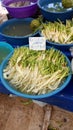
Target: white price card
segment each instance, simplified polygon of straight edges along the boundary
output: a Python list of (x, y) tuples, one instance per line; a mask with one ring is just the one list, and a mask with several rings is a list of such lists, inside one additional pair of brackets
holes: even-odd
[(29, 48), (33, 50), (46, 50), (46, 41), (45, 37), (29, 37)]

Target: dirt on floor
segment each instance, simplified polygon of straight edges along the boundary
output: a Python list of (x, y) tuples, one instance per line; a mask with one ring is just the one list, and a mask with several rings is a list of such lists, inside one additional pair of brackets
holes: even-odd
[(71, 112), (66, 111), (57, 107), (49, 105), (49, 104), (43, 107), (40, 106), (32, 102), (31, 100), (25, 99), (18, 97), (11, 97), (8, 95), (0, 94), (0, 130), (73, 130), (73, 113)]

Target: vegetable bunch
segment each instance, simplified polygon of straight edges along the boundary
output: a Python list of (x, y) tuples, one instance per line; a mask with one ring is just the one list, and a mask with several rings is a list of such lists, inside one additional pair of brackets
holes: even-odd
[(73, 19), (71, 20), (66, 20), (66, 24), (63, 24), (61, 21), (57, 22), (55, 20), (54, 24), (53, 22), (47, 22), (42, 24), (42, 27), (41, 32), (44, 37), (46, 37), (47, 40), (61, 44), (72, 44), (73, 42)]
[(62, 0), (62, 4), (64, 7), (65, 8), (72, 8), (73, 6), (73, 0)]
[(10, 59), (6, 67), (3, 71), (3, 74), (4, 78), (8, 80), (11, 85), (20, 91), (24, 93), (32, 94), (35, 95), (44, 94), (52, 91), (56, 89), (61, 86), (70, 72), (70, 69), (67, 64), (68, 64), (65, 56), (59, 51), (52, 48), (48, 49), (50, 50), (40, 51), (30, 50), (29, 48), (25, 47), (21, 47), (19, 48), (15, 48), (14, 53)]

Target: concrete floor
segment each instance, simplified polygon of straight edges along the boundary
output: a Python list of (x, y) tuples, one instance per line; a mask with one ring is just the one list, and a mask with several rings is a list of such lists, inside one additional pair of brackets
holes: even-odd
[[(41, 107), (34, 103), (29, 100), (18, 97), (10, 97), (7, 95), (0, 94), (0, 130), (73, 130), (73, 113), (66, 111), (54, 106), (46, 105), (45, 107)], [(53, 129), (50, 128), (55, 128)]]

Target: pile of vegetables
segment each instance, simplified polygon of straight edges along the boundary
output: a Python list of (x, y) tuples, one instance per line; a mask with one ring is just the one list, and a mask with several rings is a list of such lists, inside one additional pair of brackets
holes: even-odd
[(63, 23), (63, 22), (59, 20), (54, 22), (48, 22), (50, 21), (43, 22), (43, 17), (41, 16), (36, 19), (32, 20), (31, 24), (30, 25), (31, 30), (34, 32), (36, 32), (38, 30), (42, 33), (40, 34), (46, 38), (46, 40), (47, 40), (51, 42), (54, 42), (60, 44), (73, 44), (73, 19), (71, 20), (66, 20), (66, 23)]
[(56, 22), (58, 21), (52, 22), (47, 22), (42, 24), (42, 27), (41, 32), (44, 37), (46, 37), (46, 39), (52, 42), (55, 42), (61, 44), (73, 44), (73, 19), (71, 20), (66, 20), (66, 24), (65, 24), (60, 21)]
[(73, 8), (73, 0), (62, 0), (62, 4), (64, 7), (65, 8)]
[(15, 7), (13, 8), (19, 7), (28, 6), (34, 3), (30, 2), (30, 0), (26, 0), (28, 1), (21, 1), (13, 2), (8, 5), (10, 7)]
[(40, 29), (40, 27), (42, 24), (43, 20), (43, 16), (41, 15), (39, 15), (39, 17), (35, 19), (32, 20), (30, 24), (30, 27), (33, 32), (35, 32)]
[(70, 73), (70, 69), (67, 62), (66, 58), (60, 51), (53, 49), (55, 48), (49, 48), (51, 49), (41, 51), (31, 50), (29, 48), (25, 47), (17, 47), (19, 48), (15, 48), (14, 51), (13, 55), (12, 55), (7, 64), (6, 68), (4, 68), (3, 73), (4, 78), (16, 89), (23, 93), (26, 93), (35, 95), (44, 94), (52, 91), (56, 89), (61, 86), (64, 82), (66, 78)]

